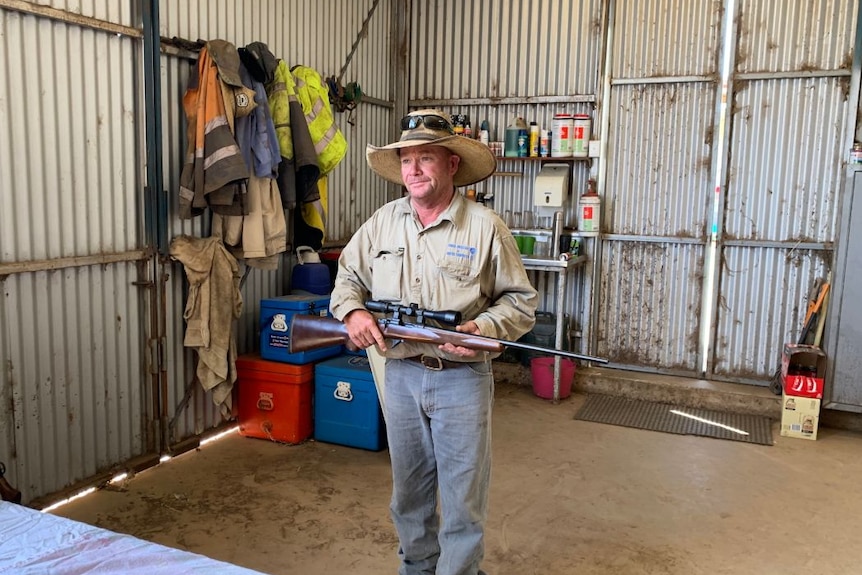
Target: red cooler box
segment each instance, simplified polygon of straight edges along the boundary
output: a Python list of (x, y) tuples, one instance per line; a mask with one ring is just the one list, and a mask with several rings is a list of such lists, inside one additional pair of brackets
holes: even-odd
[(309, 438), (313, 433), (312, 414), (312, 397), (314, 385), (314, 364), (295, 365), (261, 359), (258, 354), (247, 354), (237, 358), (239, 401), (239, 430), (241, 435), (289, 443), (299, 443)]

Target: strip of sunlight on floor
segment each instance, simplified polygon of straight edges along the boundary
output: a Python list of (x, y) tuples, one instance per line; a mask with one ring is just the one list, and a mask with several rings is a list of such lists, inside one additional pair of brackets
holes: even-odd
[[(98, 487), (89, 487), (67, 498), (58, 501), (40, 510), (44, 513), (52, 511), (71, 502), (91, 494), (97, 491)], [(198, 448), (238, 432), (239, 428), (237, 425), (226, 430), (208, 437), (200, 441)], [(129, 473), (123, 472), (111, 478), (108, 482), (110, 484), (115, 484), (120, 482), (129, 478)], [(169, 461), (175, 457), (168, 454), (163, 454), (159, 460), (159, 464)], [(157, 468), (159, 466), (156, 465), (146, 470)]]
[(746, 436), (751, 435), (747, 432), (721, 423), (716, 422), (690, 414), (677, 410), (671, 408), (670, 412), (680, 416), (686, 417), (706, 424), (722, 428), (735, 433)]

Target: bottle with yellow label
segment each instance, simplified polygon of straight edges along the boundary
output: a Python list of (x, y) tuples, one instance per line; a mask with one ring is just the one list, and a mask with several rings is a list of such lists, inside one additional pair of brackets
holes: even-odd
[(539, 157), (539, 148), (540, 132), (539, 127), (536, 122), (530, 122), (529, 131), (529, 157)]

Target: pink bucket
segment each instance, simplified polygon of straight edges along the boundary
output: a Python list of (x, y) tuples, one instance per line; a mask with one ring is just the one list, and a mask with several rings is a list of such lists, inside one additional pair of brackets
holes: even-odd
[[(533, 391), (536, 396), (546, 399), (553, 399), (554, 385), (554, 357), (539, 357), (531, 359), (531, 370)], [(570, 395), (575, 371), (575, 364), (571, 359), (560, 358), (560, 372), (559, 395), (560, 400)]]

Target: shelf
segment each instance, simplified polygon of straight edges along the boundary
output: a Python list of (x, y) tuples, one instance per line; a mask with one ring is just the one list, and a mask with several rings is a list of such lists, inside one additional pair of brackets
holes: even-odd
[(517, 157), (495, 156), (495, 157), (498, 162), (503, 161), (523, 161), (545, 163), (572, 163), (580, 161), (588, 161), (592, 158), (586, 157)]
[[(553, 235), (553, 230), (548, 228), (509, 228), (513, 235), (518, 235), (547, 236), (549, 237)], [(567, 228), (563, 228), (561, 235), (569, 235), (578, 237), (582, 237), (582, 233), (578, 230)]]
[(543, 257), (532, 255), (522, 255), (522, 260), (526, 269), (531, 270), (560, 272), (580, 265), (586, 262), (586, 255), (582, 254), (568, 260)]

